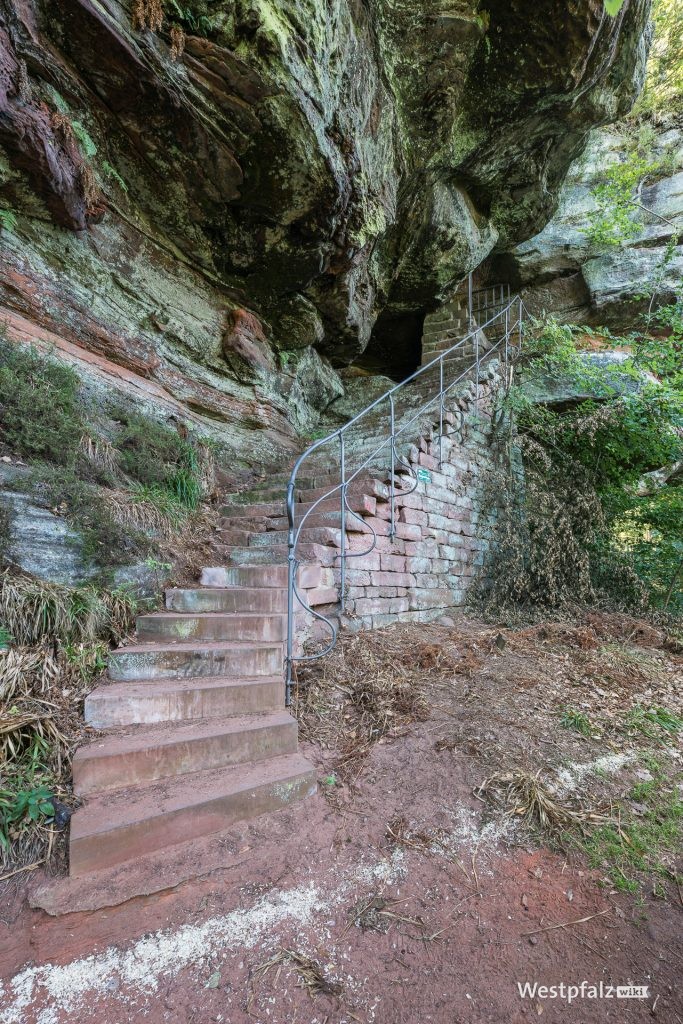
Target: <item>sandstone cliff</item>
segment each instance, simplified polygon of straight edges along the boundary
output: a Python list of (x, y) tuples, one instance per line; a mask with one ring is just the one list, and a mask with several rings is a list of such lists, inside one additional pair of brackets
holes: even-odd
[(592, 134), (585, 154), (572, 165), (561, 193), (557, 212), (541, 232), (497, 260), (493, 273), (501, 273), (523, 291), (528, 308), (533, 312), (549, 311), (568, 321), (609, 326), (619, 331), (635, 328), (639, 314), (649, 307), (653, 291), (656, 304), (671, 302), (680, 291), (683, 269), (683, 130), (670, 126), (655, 133), (650, 146), (649, 161), (657, 173), (645, 175), (640, 187), (633, 190), (634, 205), (628, 210), (629, 229), (611, 245), (598, 245), (591, 241), (591, 228), (597, 209), (594, 187), (605, 178), (606, 170), (625, 165), (633, 145), (634, 126), (621, 130), (617, 128), (597, 130)]
[(164, 413), (177, 412), (251, 456), (285, 443), (292, 446), (343, 388), (335, 370), (375, 343), (385, 349), (393, 337), (419, 340), (421, 319), (494, 249), (508, 249), (539, 231), (550, 216), (567, 168), (582, 149), (588, 129), (624, 115), (640, 83), (647, 46), (648, 0), (627, 0), (616, 19), (605, 15), (602, 0), (492, 1), (485, 10), (471, 0), (273, 0), (163, 0), (31, 0), (0, 0), (0, 302), (11, 335), (55, 345), (99, 386), (123, 390)]

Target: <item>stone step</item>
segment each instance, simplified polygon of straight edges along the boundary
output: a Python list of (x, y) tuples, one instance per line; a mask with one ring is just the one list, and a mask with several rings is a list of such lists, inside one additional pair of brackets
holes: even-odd
[[(233, 588), (236, 580), (253, 581), (253, 585), (265, 589), (281, 589), (285, 594), (285, 603), (288, 572), (286, 564), (275, 564), (271, 560), (264, 565), (234, 565), (202, 568), (200, 581), (203, 587), (214, 589)], [(310, 588), (320, 586), (322, 579), (322, 568), (316, 564), (301, 564), (298, 571), (298, 583), (300, 588)]]
[[(340, 529), (327, 526), (312, 526), (306, 521), (302, 528), (300, 536), (300, 544), (331, 545), (340, 545)], [(269, 547), (281, 545), (286, 546), (288, 539), (288, 530), (272, 530), (260, 533), (251, 534), (249, 543), (250, 547)]]
[(261, 761), (267, 758), (295, 752), (297, 745), (297, 722), (287, 711), (281, 710), (268, 714), (234, 717), (138, 729), (127, 734), (120, 733), (98, 739), (76, 750), (73, 761), (73, 791), (79, 796), (135, 786), (153, 781), (230, 765)]
[[(288, 555), (288, 546), (281, 543), (262, 546), (254, 545), (232, 548), (230, 552), (230, 558), (233, 563), (240, 566), (275, 565), (281, 567), (286, 567)], [(325, 567), (334, 565), (336, 551), (335, 547), (301, 541), (297, 547), (297, 558), (301, 561), (316, 564)]]
[[(284, 504), (289, 476), (284, 476), (279, 480), (271, 477), (262, 487), (226, 495), (226, 504), (233, 507), (238, 505), (281, 502)], [(326, 471), (316, 474), (308, 474), (304, 472), (297, 475), (297, 487), (298, 491), (316, 490), (322, 488), (327, 489), (339, 481), (331, 468)], [(337, 456), (330, 450), (330, 463)]]
[(260, 612), (196, 613), (159, 612), (139, 616), (137, 620), (137, 635), (140, 641), (167, 640), (185, 641), (191, 639), (257, 641), (282, 641), (285, 637), (285, 619), (283, 613), (265, 614)]
[(84, 716), (86, 723), (95, 729), (107, 729), (132, 725), (195, 720), (271, 711), (281, 708), (284, 700), (284, 686), (282, 674), (252, 678), (232, 679), (217, 677), (148, 680), (142, 683), (110, 683), (99, 686), (85, 698)]
[(245, 588), (282, 589), (287, 587), (287, 566), (283, 564), (272, 564), (261, 566), (234, 566), (204, 567), (201, 571), (200, 582), (203, 587), (212, 588), (233, 588), (238, 589)]
[(71, 820), (70, 851), (70, 873), (77, 877), (186, 841), (188, 836), (200, 837), (229, 828), (233, 823), (276, 810), (316, 791), (316, 774), (311, 764), (299, 754), (289, 754), (253, 764), (207, 770), (95, 796), (75, 812)]
[(109, 677), (115, 681), (153, 679), (165, 677), (187, 678), (209, 676), (248, 677), (262, 675), (274, 675), (282, 669), (283, 652), (281, 643), (242, 643), (231, 641), (225, 642), (135, 644), (113, 651), (109, 659)]
[(285, 500), (280, 501), (264, 502), (256, 502), (245, 504), (235, 504), (233, 503), (222, 505), (219, 511), (222, 519), (226, 521), (239, 520), (243, 518), (278, 516), (286, 515)]
[[(267, 527), (272, 521), (287, 522), (285, 504), (271, 503), (262, 505), (229, 507), (228, 513), (221, 512), (221, 524), (228, 528), (250, 529), (252, 525), (263, 524)], [(321, 513), (339, 510), (341, 498), (339, 489), (335, 495), (318, 502), (295, 502), (294, 509), (297, 520), (315, 506), (315, 511)], [(372, 512), (375, 499), (369, 495), (350, 491), (348, 495), (348, 504), (354, 512)], [(355, 438), (349, 438), (352, 443)]]
[(185, 589), (168, 589), (165, 594), (165, 605), (169, 611), (201, 614), (206, 613), (260, 613), (264, 614), (281, 613), (286, 611), (286, 592), (284, 588), (258, 588), (236, 587), (228, 589), (207, 588)]

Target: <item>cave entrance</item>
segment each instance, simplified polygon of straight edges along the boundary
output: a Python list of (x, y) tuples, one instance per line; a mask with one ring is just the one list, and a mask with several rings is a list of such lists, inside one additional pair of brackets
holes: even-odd
[(368, 346), (362, 354), (352, 364), (373, 374), (383, 374), (398, 382), (411, 375), (420, 366), (423, 327), (425, 315), (423, 312), (400, 313), (384, 311), (380, 315), (374, 326)]

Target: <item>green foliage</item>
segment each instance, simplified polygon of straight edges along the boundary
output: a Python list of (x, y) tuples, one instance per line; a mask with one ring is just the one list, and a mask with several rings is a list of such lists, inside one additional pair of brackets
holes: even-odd
[(604, 0), (604, 4), (606, 12), (611, 16), (616, 16), (620, 11), (624, 3), (624, 0)]
[(578, 732), (583, 736), (588, 737), (592, 735), (593, 731), (589, 718), (586, 714), (575, 709), (567, 708), (561, 711), (560, 722), (563, 728), (570, 729)]
[(641, 886), (637, 875), (659, 876), (676, 880), (673, 864), (679, 847), (683, 814), (683, 803), (676, 789), (670, 786), (660, 767), (652, 781), (635, 785), (629, 795), (630, 799), (645, 807), (639, 817), (634, 817), (627, 804), (621, 808), (619, 824), (598, 827), (586, 836), (583, 842), (592, 867), (607, 867), (611, 883), (621, 891), (637, 892)]
[(670, 734), (676, 734), (683, 729), (683, 719), (675, 713), (661, 707), (646, 708), (638, 704), (627, 714), (624, 723), (624, 727), (627, 732), (637, 732), (654, 739), (659, 738), (661, 729)]
[(82, 156), (87, 160), (93, 158), (98, 152), (97, 146), (85, 127), (79, 120), (71, 120), (71, 128), (79, 146)]
[(590, 191), (596, 203), (596, 209), (590, 215), (590, 225), (586, 232), (590, 245), (597, 250), (619, 245), (635, 235), (638, 229), (637, 208), (634, 204), (634, 198), (637, 187), (647, 178), (653, 176), (660, 170), (660, 163), (641, 155), (636, 149), (626, 154), (624, 162), (610, 165), (606, 170), (602, 179)]
[[(658, 307), (646, 315), (647, 333), (637, 333), (633, 335), (632, 340), (634, 349), (633, 362), (635, 366), (651, 372), (678, 392), (683, 392), (683, 295), (675, 303)], [(658, 332), (658, 336), (652, 336), (654, 331)], [(663, 336), (659, 332), (666, 332)]]
[[(0, 335), (0, 439), (9, 450), (31, 461), (34, 471), (22, 485), (31, 491), (37, 491), (52, 509), (63, 515), (82, 536), (85, 556), (101, 567), (119, 566), (151, 551), (151, 535), (166, 535), (175, 528), (201, 503), (204, 475), (211, 470), (213, 454), (209, 446), (181, 437), (178, 432), (145, 416), (116, 409), (113, 436), (104, 436), (101, 423), (91, 423), (76, 373), (66, 365), (24, 346), (13, 345)], [(0, 557), (9, 539), (9, 516), (0, 508)]]
[(199, 36), (208, 36), (216, 29), (216, 19), (208, 14), (207, 4), (202, 0), (182, 3), (177, 0), (164, 0), (164, 6), (177, 20), (185, 30), (191, 34)]
[(120, 453), (120, 464), (125, 473), (136, 482), (147, 487), (165, 491), (181, 505), (189, 509), (196, 509), (201, 499), (201, 485), (199, 473), (199, 463), (195, 447), (175, 431), (161, 424), (139, 415), (122, 413), (123, 425), (116, 440), (116, 445)]
[(40, 354), (35, 349), (13, 344), (0, 336), (0, 438), (12, 451), (25, 457), (47, 460), (58, 465), (73, 466), (83, 428), (81, 405), (78, 398), (78, 378), (74, 371), (65, 365)]
[(128, 185), (120, 174), (112, 164), (107, 160), (103, 160), (101, 166), (102, 172), (106, 178), (113, 180), (124, 193), (128, 193)]
[(0, 845), (7, 851), (10, 846), (10, 831), (27, 824), (37, 823), (43, 819), (52, 817), (54, 813), (53, 794), (47, 786), (39, 786), (34, 788), (14, 790), (0, 789)]
[(16, 229), (17, 223), (16, 215), (10, 210), (6, 208), (0, 208), (0, 229), (12, 232)]
[(120, 520), (106, 498), (97, 487), (83, 481), (73, 468), (58, 469), (47, 464), (35, 470), (30, 480), (30, 487), (43, 497), (49, 505), (64, 515), (82, 537), (84, 557), (102, 567), (111, 567), (126, 564), (147, 553), (151, 546), (150, 538), (143, 532)]
[(680, 113), (683, 108), (683, 7), (678, 0), (653, 0), (653, 14), (655, 33), (648, 60), (644, 89), (634, 109), (634, 116), (657, 117)]
[[(489, 484), (494, 513), (495, 563), (480, 590), (488, 607), (551, 608), (598, 602), (613, 607), (640, 609), (648, 606), (678, 613), (683, 610), (683, 588), (679, 585), (683, 566), (683, 489), (673, 479), (662, 486), (647, 475), (683, 460), (683, 393), (676, 387), (643, 382), (643, 365), (656, 362), (656, 349), (646, 344), (624, 363), (607, 368), (590, 364), (573, 339), (587, 331), (550, 321), (535, 326), (535, 336), (528, 341), (522, 366), (524, 385), (511, 388), (508, 401), (519, 431), (512, 439), (512, 463), (521, 459), (524, 469), (523, 486), (508, 464), (498, 468)], [(592, 395), (552, 409), (534, 401), (532, 396), (550, 380), (573, 383), (567, 394)], [(673, 380), (678, 380), (677, 355), (666, 363)]]
[(0, 502), (0, 565), (6, 557), (11, 538), (11, 532), (12, 516), (8, 507)]

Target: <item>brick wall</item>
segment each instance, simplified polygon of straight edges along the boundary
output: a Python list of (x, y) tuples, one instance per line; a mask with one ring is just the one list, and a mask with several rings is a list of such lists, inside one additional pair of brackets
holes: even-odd
[[(347, 558), (347, 596), (343, 625), (347, 629), (374, 628), (394, 622), (434, 619), (465, 603), (469, 587), (484, 563), (489, 546), (490, 521), (482, 505), (482, 479), (495, 454), (497, 442), (493, 425), (502, 380), (495, 365), (482, 367), (479, 402), (475, 402), (475, 385), (471, 380), (463, 384), (449, 407), (440, 463), (438, 437), (432, 430), (409, 450), (407, 457), (413, 470), (421, 477), (414, 492), (395, 496), (396, 537), (391, 538), (388, 475), (378, 473), (363, 482), (360, 518), (347, 516), (347, 551), (356, 557)], [(316, 588), (301, 591), (322, 614), (335, 617), (340, 613), (337, 604), (327, 603), (340, 586), (339, 557), (325, 559), (328, 563), (315, 578)], [(311, 636), (325, 636), (329, 631), (303, 614), (298, 616), (298, 635), (301, 640)], [(415, 479), (405, 472), (398, 477), (397, 489), (410, 489)], [(372, 544), (371, 526), (377, 536), (372, 552), (362, 555)]]

